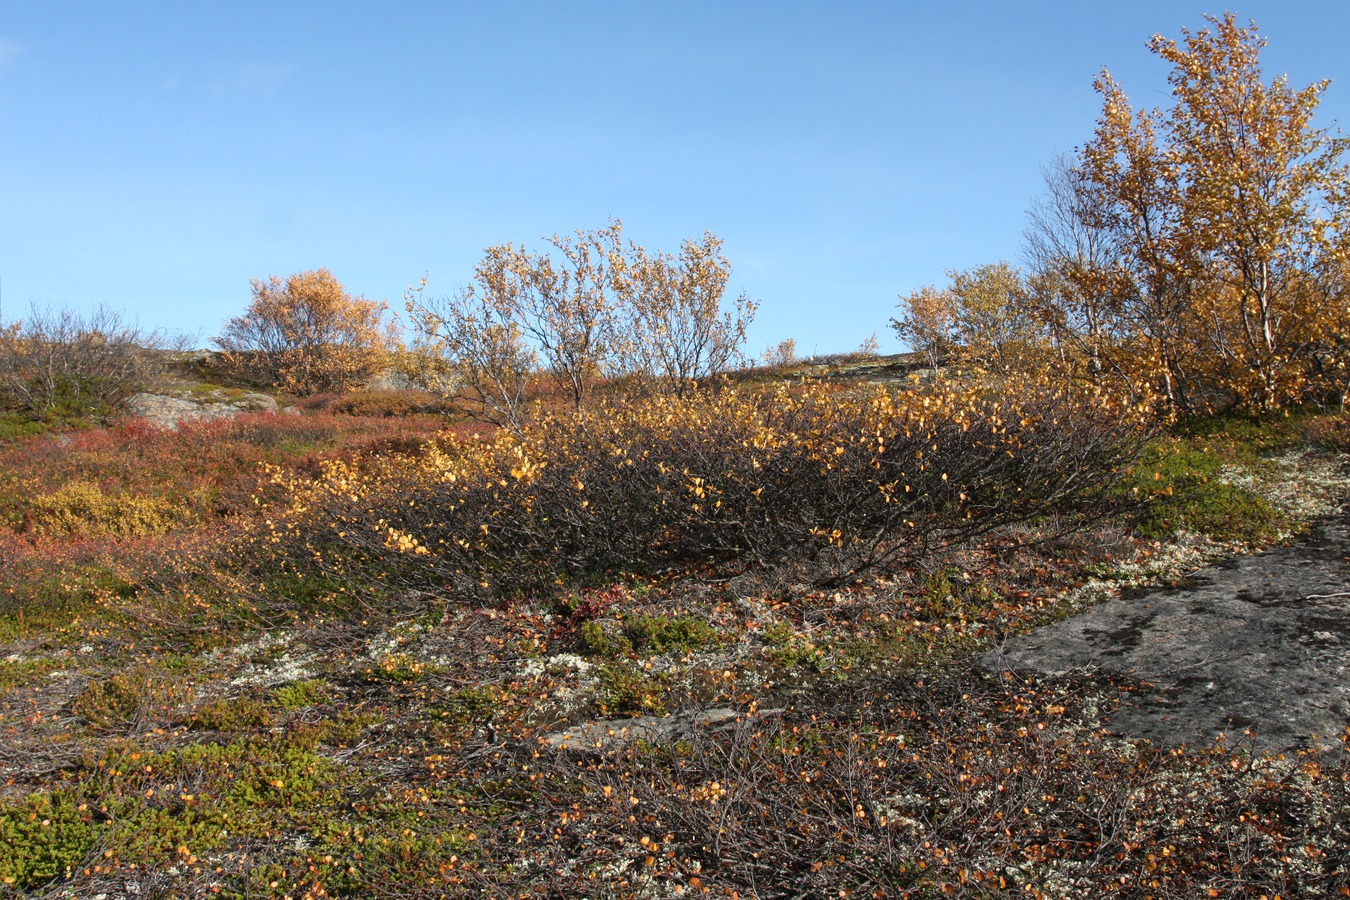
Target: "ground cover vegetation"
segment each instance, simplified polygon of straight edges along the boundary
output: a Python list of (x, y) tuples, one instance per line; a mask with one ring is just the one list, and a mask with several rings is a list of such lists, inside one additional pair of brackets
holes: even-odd
[[(1033, 240), (1033, 275), (997, 263), (905, 299), (899, 327), (927, 356), (926, 370), (882, 384), (780, 377), (801, 369), (790, 342), (769, 350), (766, 369), (734, 373), (753, 303), (722, 304), (729, 268), (711, 234), (668, 255), (623, 242), (620, 225), (549, 240), (546, 252), (490, 247), (469, 288), (442, 301), (411, 291), (412, 348), (370, 344), (424, 390), (359, 389), (364, 351), (342, 338), (235, 349), (245, 378), (286, 394), (296, 413), (152, 427), (137, 420), (9, 437), (0, 451), (0, 897), (438, 897), (1336, 896), (1350, 894), (1350, 771), (1345, 754), (1257, 754), (1239, 733), (1206, 747), (1161, 747), (1120, 738), (1106, 728), (1120, 697), (1156, 686), (1076, 675), (1026, 679), (974, 667), (974, 653), (1132, 586), (1180, 580), (1204, 561), (1282, 539), (1344, 501), (1350, 420), (1339, 407), (1332, 318), (1307, 343), (1286, 343), (1284, 303), (1316, 282), (1327, 303), (1344, 301), (1323, 251), (1263, 263), (1280, 284), (1264, 294), (1236, 276), (1232, 240), (1124, 251), (1132, 226), (1118, 195), (1111, 216), (1056, 220), (1121, 252), (1095, 274)], [(1135, 122), (1105, 76), (1103, 127), (1080, 159), (1057, 170), (1049, 204), (1100, 198), (1087, 162), (1142, 135), (1167, 135), (1168, 181), (1130, 180), (1180, 205), (1192, 191), (1231, 196), (1182, 166), (1186, 119)], [(1317, 94), (1254, 82), (1256, 37), (1228, 19), (1155, 51), (1176, 65), (1179, 107), (1209, 66), (1260, 110), (1310, 111)], [(1214, 291), (1193, 320), (1271, 310), (1271, 356), (1254, 343), (1215, 363), (1219, 331), (1165, 340), (1139, 323), (1148, 304)], [(377, 312), (322, 271), (255, 283), (255, 304), (239, 322), (265, 329), (264, 306), (306, 311), (311, 282), (330, 300)], [(1333, 172), (1340, 145), (1317, 145), (1285, 161)], [(1099, 305), (1136, 324), (1094, 332)], [(1279, 222), (1317, 218), (1295, 198)], [(833, 371), (871, 362), (867, 343)]]
[[(1169, 557), (1180, 543), (1214, 554), (1293, 526), (1308, 501), (1333, 502), (1337, 455), (1350, 423), (1334, 414), (1161, 435), (1089, 504), (1092, 520), (1067, 529), (1072, 503), (1013, 520), (851, 574), (829, 555), (867, 559), (790, 521), (787, 538), (817, 549), (756, 566), (711, 540), (695, 555), (627, 568), (539, 569), (522, 555), (523, 577), (469, 581), (470, 554), (452, 571), (417, 571), (423, 534), (404, 521), (406, 542), (368, 518), (341, 525), (370, 539), (314, 546), (352, 561), (346, 571), (310, 556), (340, 470), (359, 497), (352, 511), (436, 502), (427, 469), (391, 485), (390, 474), (457, 451), (510, 458), (526, 439), (441, 435), (444, 419), (314, 414), (254, 417), (148, 433), (134, 425), (12, 445), (8, 508), (46, 509), (75, 470), (109, 496), (147, 498), (174, 512), (170, 522), (106, 527), (106, 515), (69, 504), (54, 525), (32, 513), (7, 518), (7, 591), (0, 690), (4, 891), (14, 896), (157, 895), (295, 896), (760, 895), (847, 891), (859, 894), (1119, 891), (1123, 895), (1330, 893), (1343, 881), (1345, 764), (1314, 756), (1262, 757), (1234, 742), (1216, 748), (1156, 749), (1111, 737), (1100, 724), (1122, 692), (1150, 688), (1069, 678), (1006, 682), (963, 664), (968, 652), (1085, 603), (1064, 589), (1180, 576), (1197, 557)], [(876, 446), (826, 453), (791, 472), (838, 490), (857, 477), (879, 494), (875, 468), (827, 469), (830, 457), (876, 459)], [(1205, 478), (1234, 485), (1234, 491), (1269, 510), (1234, 535), (1226, 507), (1198, 488)], [(500, 470), (503, 507), (527, 498), (556, 510), (543, 484)], [(847, 388), (802, 396), (851, 423), (859, 398)], [(670, 483), (682, 510), (732, 491), (679, 478)], [(734, 408), (748, 399), (695, 395), (652, 402)], [(196, 472), (146, 462), (179, 457), (199, 460)], [(969, 521), (957, 494), (946, 511), (961, 529)], [(669, 731), (621, 734), (646, 723), (675, 723)], [(601, 546), (617, 560), (625, 545), (605, 537)], [(554, 483), (578, 507), (574, 485)], [(426, 422), (420, 448), (408, 432)]]

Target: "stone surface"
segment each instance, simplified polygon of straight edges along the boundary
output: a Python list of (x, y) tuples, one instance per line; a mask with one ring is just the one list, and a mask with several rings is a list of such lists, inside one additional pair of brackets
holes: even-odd
[(1144, 681), (1145, 689), (1123, 693), (1121, 707), (1107, 725), (1121, 736), (1165, 743), (1211, 744), (1222, 733), (1234, 740), (1250, 728), (1260, 749), (1279, 750), (1302, 746), (1333, 749), (1350, 723), (1350, 517), (1323, 522), (1296, 544), (1234, 559), (1196, 572), (1182, 587), (1138, 590), (1012, 641), (982, 657), (985, 668), (1029, 674), (1100, 673)]
[(263, 394), (244, 392), (215, 391), (192, 397), (139, 393), (127, 398), (126, 407), (129, 414), (140, 417), (157, 426), (170, 429), (176, 428), (181, 422), (231, 418), (245, 412), (277, 411), (278, 405), (275, 399)]
[(546, 741), (557, 748), (581, 751), (606, 751), (638, 739), (654, 742), (672, 741), (691, 738), (695, 729), (729, 725), (746, 718), (758, 719), (780, 714), (782, 710), (758, 710), (749, 714), (730, 708), (711, 708), (688, 713), (665, 716), (649, 716), (586, 722), (565, 730), (548, 735)]

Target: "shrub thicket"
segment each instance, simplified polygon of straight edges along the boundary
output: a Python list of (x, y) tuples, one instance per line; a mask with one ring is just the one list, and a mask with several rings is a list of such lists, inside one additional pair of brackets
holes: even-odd
[(487, 440), (446, 441), (420, 455), (386, 460), (376, 466), (332, 462), (312, 481), (289, 475), (290, 509), (273, 520), (266, 544), (287, 564), (350, 577), (376, 577), (426, 589), (515, 590), (621, 571), (648, 571), (688, 564), (807, 565), (816, 581), (837, 578), (866, 568), (917, 557), (1011, 523), (1084, 510), (1103, 500), (1119, 466), (1138, 449), (1138, 425), (1103, 397), (1079, 397), (1026, 381), (994, 392), (951, 386), (923, 392), (878, 389), (842, 392), (821, 387), (660, 397), (539, 422), (518, 434), (502, 432)]
[(119, 402), (135, 391), (159, 366), (161, 358), (152, 350), (164, 342), (161, 334), (144, 330), (124, 320), (118, 312), (102, 306), (88, 314), (69, 309), (53, 309), (34, 305), (23, 320), (0, 326), (0, 434), (20, 434), (35, 430), (24, 425), (107, 418)]

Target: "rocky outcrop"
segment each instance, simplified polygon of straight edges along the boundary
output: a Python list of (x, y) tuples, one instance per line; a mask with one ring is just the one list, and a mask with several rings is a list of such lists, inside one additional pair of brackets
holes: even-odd
[(278, 412), (278, 402), (272, 397), (258, 393), (222, 390), (216, 390), (180, 396), (146, 393), (139, 393), (129, 397), (125, 404), (128, 415), (139, 417), (159, 427), (175, 430), (182, 422), (232, 418), (246, 412)]
[(1042, 675), (1081, 674), (1121, 678), (1135, 687), (1122, 693), (1120, 706), (1107, 725), (1119, 735), (1165, 743), (1210, 744), (1222, 734), (1237, 742), (1251, 738), (1259, 749), (1282, 750), (1304, 745), (1334, 751), (1350, 721), (1350, 518), (1325, 521), (1297, 544), (1234, 559), (1198, 571), (1180, 587), (1132, 592), (1013, 641), (981, 659), (986, 668)]

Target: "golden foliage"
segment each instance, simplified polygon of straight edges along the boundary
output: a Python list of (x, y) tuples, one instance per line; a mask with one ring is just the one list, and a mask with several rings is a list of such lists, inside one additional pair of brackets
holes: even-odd
[(1312, 119), (1327, 81), (1294, 90), (1283, 76), (1266, 83), (1258, 61), (1264, 40), (1229, 14), (1179, 41), (1154, 36), (1149, 48), (1174, 68), (1169, 78), (1175, 103), (1167, 110), (1133, 110), (1120, 85), (1105, 71), (1095, 83), (1104, 103), (1095, 133), (1072, 164), (1061, 165), (1048, 176), (1050, 199), (1033, 214), (1030, 245), (1038, 269), (1030, 297), (1072, 369), (1117, 377), (1140, 392), (1157, 391), (1176, 412), (1199, 413), (1232, 407), (1272, 410), (1313, 398), (1344, 402), (1347, 380), (1344, 258), (1347, 238), (1346, 139), (1313, 126)]
[(678, 256), (648, 250), (631, 242), (620, 262), (618, 284), (620, 300), (612, 325), (615, 354), (614, 374), (636, 376), (645, 384), (664, 392), (685, 393), (697, 382), (728, 369), (738, 362), (746, 331), (759, 305), (742, 292), (727, 311), (721, 309), (731, 270), (719, 238), (707, 231), (700, 240), (684, 239)]
[(779, 342), (776, 346), (772, 345), (765, 349), (762, 359), (765, 365), (771, 368), (785, 367), (793, 365), (798, 361), (796, 339), (789, 338)]
[(901, 315), (890, 322), (899, 337), (914, 349), (924, 352), (933, 368), (950, 361), (992, 372), (1008, 372), (1023, 366), (1036, 352), (1042, 334), (1038, 324), (1029, 314), (1026, 305), (1026, 288), (1021, 271), (1005, 262), (978, 266), (969, 270), (949, 270), (947, 274), (951, 282), (947, 289), (928, 286), (901, 298)]
[(406, 294), (406, 308), (415, 326), (414, 375), (424, 387), (467, 400), (475, 412), (490, 421), (518, 429), (526, 419), (525, 401), (532, 379), (540, 377), (553, 383), (576, 410), (585, 406), (598, 379), (622, 380), (627, 385), (679, 393), (736, 362), (757, 305), (742, 293), (724, 313), (722, 303), (730, 271), (720, 240), (708, 232), (701, 240), (684, 240), (678, 256), (650, 250), (622, 239), (622, 223), (614, 219), (606, 228), (549, 237), (550, 250), (536, 252), (509, 244), (489, 247), (476, 267), (473, 283), (450, 297), (424, 298), (425, 283)]
[(168, 498), (105, 493), (96, 483), (76, 480), (69, 482), (53, 493), (34, 497), (30, 502), (30, 526), (37, 534), (97, 536), (127, 538), (165, 533), (186, 516), (184, 511)]
[(397, 344), (394, 326), (382, 322), (388, 304), (350, 295), (327, 268), (293, 274), (283, 279), (277, 276), (251, 281), (253, 299), (245, 314), (230, 320), (215, 341), (222, 348), (222, 364), (239, 375), (261, 381), (288, 392), (303, 395), (347, 389), (361, 384), (380, 372)]
[(511, 590), (605, 572), (643, 570), (683, 564), (803, 565), (823, 579), (921, 554), (1013, 521), (1050, 513), (1070, 515), (1099, 501), (1137, 445), (1140, 412), (1100, 392), (1076, 395), (1037, 379), (1019, 378), (991, 390), (960, 383), (900, 392), (877, 389), (840, 392), (821, 386), (661, 395), (617, 405), (605, 403), (481, 439), (445, 441), (417, 456), (328, 462), (316, 479), (284, 476), (280, 482), (292, 499), (262, 540), (286, 565), (315, 566), (342, 578), (376, 570), (379, 578), (456, 591)]

